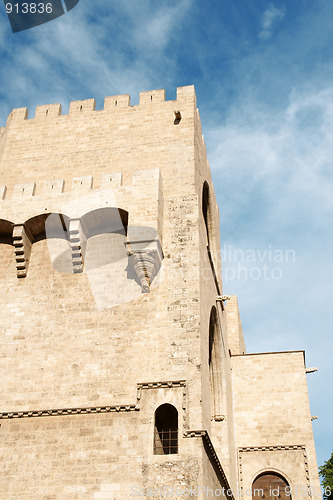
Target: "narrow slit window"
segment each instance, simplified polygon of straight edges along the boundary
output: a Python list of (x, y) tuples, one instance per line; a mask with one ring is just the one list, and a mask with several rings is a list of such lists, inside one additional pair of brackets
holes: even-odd
[(202, 198), (202, 210), (205, 223), (206, 230), (207, 236), (207, 243), (209, 247), (211, 240), (211, 217), (209, 199), (209, 187), (207, 182), (205, 182), (203, 187)]

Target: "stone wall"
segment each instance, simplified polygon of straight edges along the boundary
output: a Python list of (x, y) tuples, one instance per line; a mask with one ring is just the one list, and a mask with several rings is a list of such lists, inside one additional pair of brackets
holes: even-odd
[[(1, 402), (2, 434), (6, 437), (0, 447), (7, 464), (1, 487), (9, 498), (126, 498), (130, 484), (143, 488), (167, 484), (171, 486), (219, 486), (220, 480), (215, 469), (221, 467), (219, 456), (222, 449), (216, 437), (217, 455), (213, 444), (206, 450), (202, 439), (185, 433), (193, 429), (211, 433), (211, 400), (208, 361), (208, 334), (210, 310), (216, 305), (217, 287), (221, 289), (221, 270), (217, 260), (219, 245), (219, 219), (193, 87), (177, 89), (177, 101), (164, 101), (164, 91), (141, 92), (139, 106), (129, 106), (129, 96), (106, 97), (104, 109), (96, 112), (93, 100), (71, 103), (68, 115), (61, 115), (60, 105), (38, 106), (34, 119), (28, 119), (27, 109), (13, 110), (0, 140), (2, 200), (1, 205), (1, 307), (4, 318), (1, 325)], [(166, 401), (178, 408), (179, 420), (179, 455), (153, 456), (154, 411)], [(203, 183), (208, 183), (212, 257), (207, 250), (207, 235), (202, 206)], [(143, 286), (142, 258), (147, 266), (158, 252), (160, 262), (146, 290)], [(227, 437), (233, 424), (231, 418), (217, 424)], [(230, 467), (229, 448), (224, 445), (223, 466)], [(103, 231), (107, 217), (113, 218), (112, 226)], [(230, 391), (226, 386), (224, 398), (231, 400)], [(219, 310), (222, 325), (225, 317), (220, 303)], [(225, 363), (226, 381), (230, 374)]]
[(239, 472), (239, 486), (246, 491), (250, 488), (255, 477), (263, 471), (275, 471), (285, 477), (294, 491), (293, 498), (302, 498), (307, 498), (313, 487), (314, 498), (321, 498), (319, 484), (308, 397), (304, 355), (303, 351), (239, 355), (232, 356), (232, 368), (236, 446), (238, 450)]

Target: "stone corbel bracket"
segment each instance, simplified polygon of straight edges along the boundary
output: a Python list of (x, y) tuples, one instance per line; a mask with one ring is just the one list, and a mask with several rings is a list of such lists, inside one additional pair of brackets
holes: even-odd
[(226, 416), (224, 415), (216, 415), (210, 420), (213, 420), (217, 422), (221, 422), (226, 420)]
[(82, 223), (80, 219), (71, 219), (69, 225), (69, 236), (71, 248), (72, 255), (73, 273), (77, 274), (83, 272), (86, 247), (87, 237)]
[(31, 253), (31, 249), (34, 239), (32, 235), (28, 229), (22, 224), (14, 225), (13, 232), (13, 240), (15, 256), (17, 273), (17, 278), (24, 278), (27, 276), (27, 272)]
[(129, 258), (129, 263), (134, 269), (141, 285), (142, 293), (150, 293), (151, 285), (162, 264), (163, 256), (162, 248), (159, 240), (143, 240), (139, 241), (126, 242), (126, 251)]

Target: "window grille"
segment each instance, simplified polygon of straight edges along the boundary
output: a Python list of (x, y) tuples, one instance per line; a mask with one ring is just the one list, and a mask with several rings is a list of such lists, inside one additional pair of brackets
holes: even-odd
[(177, 454), (178, 450), (178, 430), (167, 429), (158, 431), (155, 427), (155, 441), (154, 454), (162, 455), (165, 454)]

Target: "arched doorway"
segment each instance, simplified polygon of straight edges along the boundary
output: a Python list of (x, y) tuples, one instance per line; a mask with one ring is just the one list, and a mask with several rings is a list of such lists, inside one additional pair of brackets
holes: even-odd
[(268, 500), (277, 500), (275, 499), (284, 500), (291, 500), (290, 487), (287, 481), (279, 474), (272, 472), (265, 472), (257, 477), (253, 483), (252, 488), (252, 500), (259, 500), (263, 499)]

